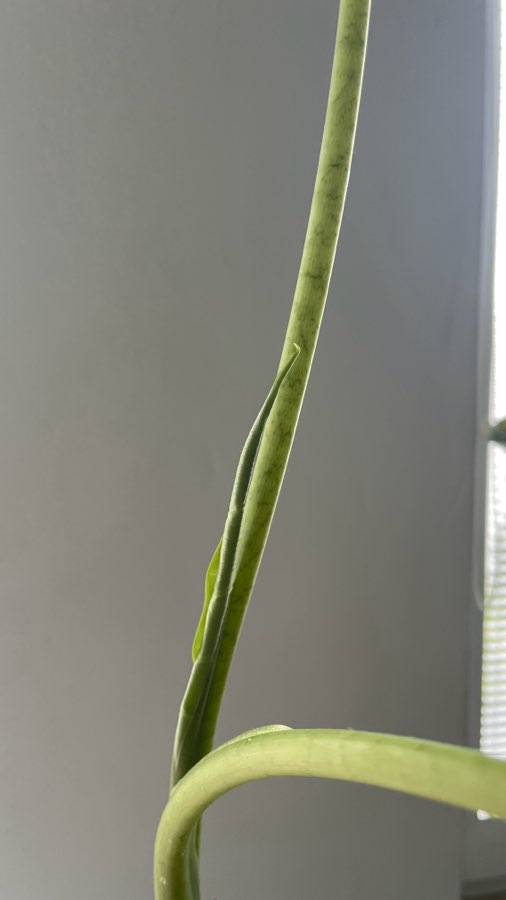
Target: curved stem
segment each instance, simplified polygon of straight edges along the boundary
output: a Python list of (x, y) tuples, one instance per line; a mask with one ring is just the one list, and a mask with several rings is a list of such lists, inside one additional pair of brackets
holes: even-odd
[(175, 787), (161, 818), (155, 844), (155, 900), (182, 900), (185, 896), (185, 859), (193, 827), (212, 802), (230, 790), (245, 783), (278, 776), (310, 776), (356, 782), (388, 788), (470, 810), (484, 809), (492, 815), (506, 820), (506, 763), (491, 759), (474, 750), (423, 740), (374, 733), (331, 730), (284, 730), (280, 726), (248, 733), (220, 747), (201, 760)]

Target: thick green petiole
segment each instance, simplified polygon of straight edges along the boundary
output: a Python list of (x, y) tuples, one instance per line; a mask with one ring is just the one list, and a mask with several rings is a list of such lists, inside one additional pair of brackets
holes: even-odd
[(365, 732), (322, 730), (289, 730), (277, 726), (248, 733), (226, 744), (209, 754), (188, 773), (173, 791), (160, 821), (155, 844), (155, 900), (185, 900), (185, 860), (194, 825), (212, 802), (233, 788), (248, 782), (279, 776), (310, 776), (356, 782), (388, 788), (474, 811), (482, 808), (492, 815), (506, 819), (506, 763), (491, 759), (477, 751), (430, 741)]

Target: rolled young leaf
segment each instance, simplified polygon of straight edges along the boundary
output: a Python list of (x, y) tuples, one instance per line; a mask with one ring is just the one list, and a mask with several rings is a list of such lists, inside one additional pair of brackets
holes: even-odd
[(294, 345), (290, 356), (278, 374), (246, 440), (238, 465), (222, 540), (210, 564), (209, 584), (212, 584), (212, 593), (203, 611), (194, 643), (197, 652), (183, 701), (181, 705), (175, 739), (171, 781), (172, 787), (204, 755), (211, 749), (216, 718), (214, 707), (210, 712), (208, 707), (209, 687), (222, 646), (223, 622), (225, 616), (235, 569), (236, 556), (245, 504), (264, 428), (276, 399), (300, 352), (300, 347)]
[(192, 659), (195, 663), (201, 648), (209, 604), (212, 597), (218, 572), (221, 552), (222, 540), (221, 538), (211, 559), (206, 573), (204, 605), (195, 635), (192, 647)]

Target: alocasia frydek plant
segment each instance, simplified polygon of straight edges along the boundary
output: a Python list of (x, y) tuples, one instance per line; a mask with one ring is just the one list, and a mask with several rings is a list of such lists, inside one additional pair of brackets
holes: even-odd
[(313, 776), (353, 781), (389, 788), (472, 810), (485, 809), (491, 815), (506, 819), (506, 763), (491, 759), (474, 750), (417, 739), (347, 730), (294, 730), (278, 725), (253, 730), (212, 751), (213, 737), (229, 667), (265, 545), (285, 471), (312, 362), (329, 285), (345, 199), (356, 127), (366, 48), (371, 0), (341, 0), (334, 61), (325, 123), (310, 216), (298, 279), (277, 377), (249, 435), (240, 458), (224, 531), (206, 575), (204, 607), (193, 644), (193, 667), (181, 707), (174, 746), (170, 795), (158, 828), (155, 849), (155, 900), (198, 900), (200, 818), (207, 807), (217, 798), (242, 783), (277, 776)]

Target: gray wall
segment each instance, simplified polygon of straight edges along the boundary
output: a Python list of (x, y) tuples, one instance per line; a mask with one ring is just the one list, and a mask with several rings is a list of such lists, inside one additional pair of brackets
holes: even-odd
[[(1, 540), (1, 774), (0, 897), (4, 900), (137, 900), (151, 896), (152, 837), (166, 796), (170, 746), (202, 595), (203, 572), (221, 529), (241, 442), (274, 374), (296, 274), (317, 157), (334, 37), (337, 2), (296, 0), (4, 0), (0, 6)], [(349, 195), (325, 324), (289, 473), (224, 703), (219, 739), (266, 722), (377, 729), (453, 741), (465, 738), (480, 181), (484, 3), (473, 0), (374, 0), (363, 104)], [(457, 900), (463, 817), (452, 810), (358, 786), (286, 781), (245, 788), (217, 804), (207, 817), (203, 854), (204, 900), (301, 898)]]

